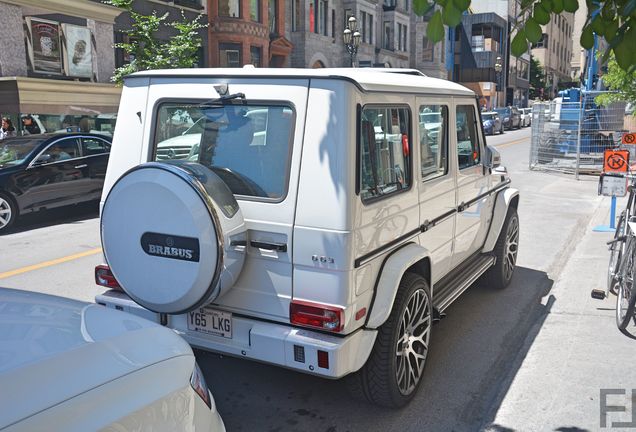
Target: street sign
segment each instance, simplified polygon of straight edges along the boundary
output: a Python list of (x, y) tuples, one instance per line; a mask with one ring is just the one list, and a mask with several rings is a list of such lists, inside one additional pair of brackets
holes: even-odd
[(636, 144), (636, 133), (626, 133), (622, 135), (622, 144)]
[(627, 193), (627, 178), (621, 175), (613, 174), (601, 174), (599, 181), (599, 193), (604, 196), (624, 197)]
[(604, 163), (603, 172), (627, 172), (628, 168), (629, 160), (629, 150), (615, 150), (607, 149), (604, 153)]

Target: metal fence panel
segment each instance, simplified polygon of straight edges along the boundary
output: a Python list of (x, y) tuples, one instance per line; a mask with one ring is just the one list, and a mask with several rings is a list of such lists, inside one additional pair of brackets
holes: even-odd
[(588, 96), (583, 102), (561, 102), (557, 100), (550, 102), (535, 103), (532, 108), (532, 131), (529, 165), (530, 169), (562, 172), (574, 174), (596, 174), (602, 172), (603, 162), (603, 153), (605, 149), (619, 147), (624, 128), (625, 103), (616, 103), (606, 107), (597, 107), (593, 102), (592, 96)]

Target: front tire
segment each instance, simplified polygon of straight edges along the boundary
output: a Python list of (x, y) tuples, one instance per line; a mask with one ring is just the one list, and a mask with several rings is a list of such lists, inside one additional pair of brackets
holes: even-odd
[[(626, 241), (619, 241), (612, 244), (610, 248), (610, 257), (608, 267), (607, 290), (613, 294), (617, 294), (617, 284), (619, 280), (618, 271)], [(614, 236), (614, 240), (624, 235), (625, 227), (625, 222), (626, 212), (621, 212)]]
[(621, 275), (619, 284), (617, 288), (616, 319), (617, 326), (621, 332), (630, 337), (636, 337), (632, 332), (628, 331), (628, 327), (631, 321), (636, 324), (634, 313), (636, 306), (636, 288), (635, 284), (636, 276), (636, 246), (633, 239), (631, 239), (624, 252), (624, 259), (622, 263)]
[(17, 209), (13, 201), (9, 196), (4, 193), (0, 192), (0, 233), (5, 232), (15, 221), (17, 217)]
[(496, 259), (495, 265), (489, 269), (485, 276), (486, 283), (496, 289), (504, 289), (509, 285), (514, 273), (518, 251), (519, 237), (519, 220), (517, 212), (514, 207), (509, 207), (505, 220), (493, 251)]
[(421, 383), (429, 347), (433, 313), (429, 285), (423, 277), (412, 273), (405, 273), (402, 277), (390, 316), (379, 329), (375, 344), (367, 361), (361, 370), (351, 376), (350, 383), (354, 394), (363, 396), (370, 402), (384, 407), (397, 408), (406, 405), (415, 395)]

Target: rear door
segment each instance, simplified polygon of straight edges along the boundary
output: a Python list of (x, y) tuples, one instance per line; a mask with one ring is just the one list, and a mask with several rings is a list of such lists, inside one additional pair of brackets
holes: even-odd
[(86, 178), (86, 198), (91, 200), (100, 198), (101, 193), (104, 183), (111, 145), (110, 141), (97, 137), (81, 137), (83, 161), (80, 165), (85, 172)]
[(476, 102), (471, 99), (455, 99), (454, 117), (456, 130), (452, 137), (454, 143), (457, 178), (457, 212), (455, 232), (455, 248), (453, 258), (453, 267), (463, 262), (471, 255), (481, 248), (487, 234), (492, 203), (492, 199), (488, 192), (490, 188), (490, 175), (483, 163), (484, 153), (484, 140), (481, 133), (482, 129), (479, 120)]
[[(285, 322), (289, 322), (289, 305), (292, 294), (292, 235), (297, 192), (300, 157), (309, 82), (305, 79), (208, 79), (180, 84), (168, 78), (152, 78), (148, 105), (153, 111), (148, 113), (153, 119), (149, 160), (166, 160), (168, 153), (158, 151), (164, 141), (178, 139), (180, 146), (190, 148), (185, 159), (201, 163), (209, 167), (228, 184), (238, 201), (248, 228), (247, 257), (238, 281), (228, 292), (216, 301), (216, 307), (240, 314)], [(176, 114), (191, 117), (196, 126), (175, 135), (165, 126), (166, 119), (174, 118)], [(245, 98), (232, 99), (225, 103), (205, 103), (219, 98), (215, 85), (228, 84), (228, 94), (244, 94)]]

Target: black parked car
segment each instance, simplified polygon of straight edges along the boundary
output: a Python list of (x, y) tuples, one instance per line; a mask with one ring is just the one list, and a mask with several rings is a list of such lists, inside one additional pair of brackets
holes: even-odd
[(76, 133), (52, 133), (9, 138), (0, 141), (0, 232), (7, 229), (16, 219), (21, 214), (72, 204), (99, 199), (102, 191), (111, 145), (111, 138), (104, 135)]
[(505, 129), (510, 130), (514, 128), (520, 129), (522, 127), (521, 120), (521, 114), (518, 108), (509, 106), (502, 108), (498, 108), (494, 110), (498, 113), (502, 120)]

